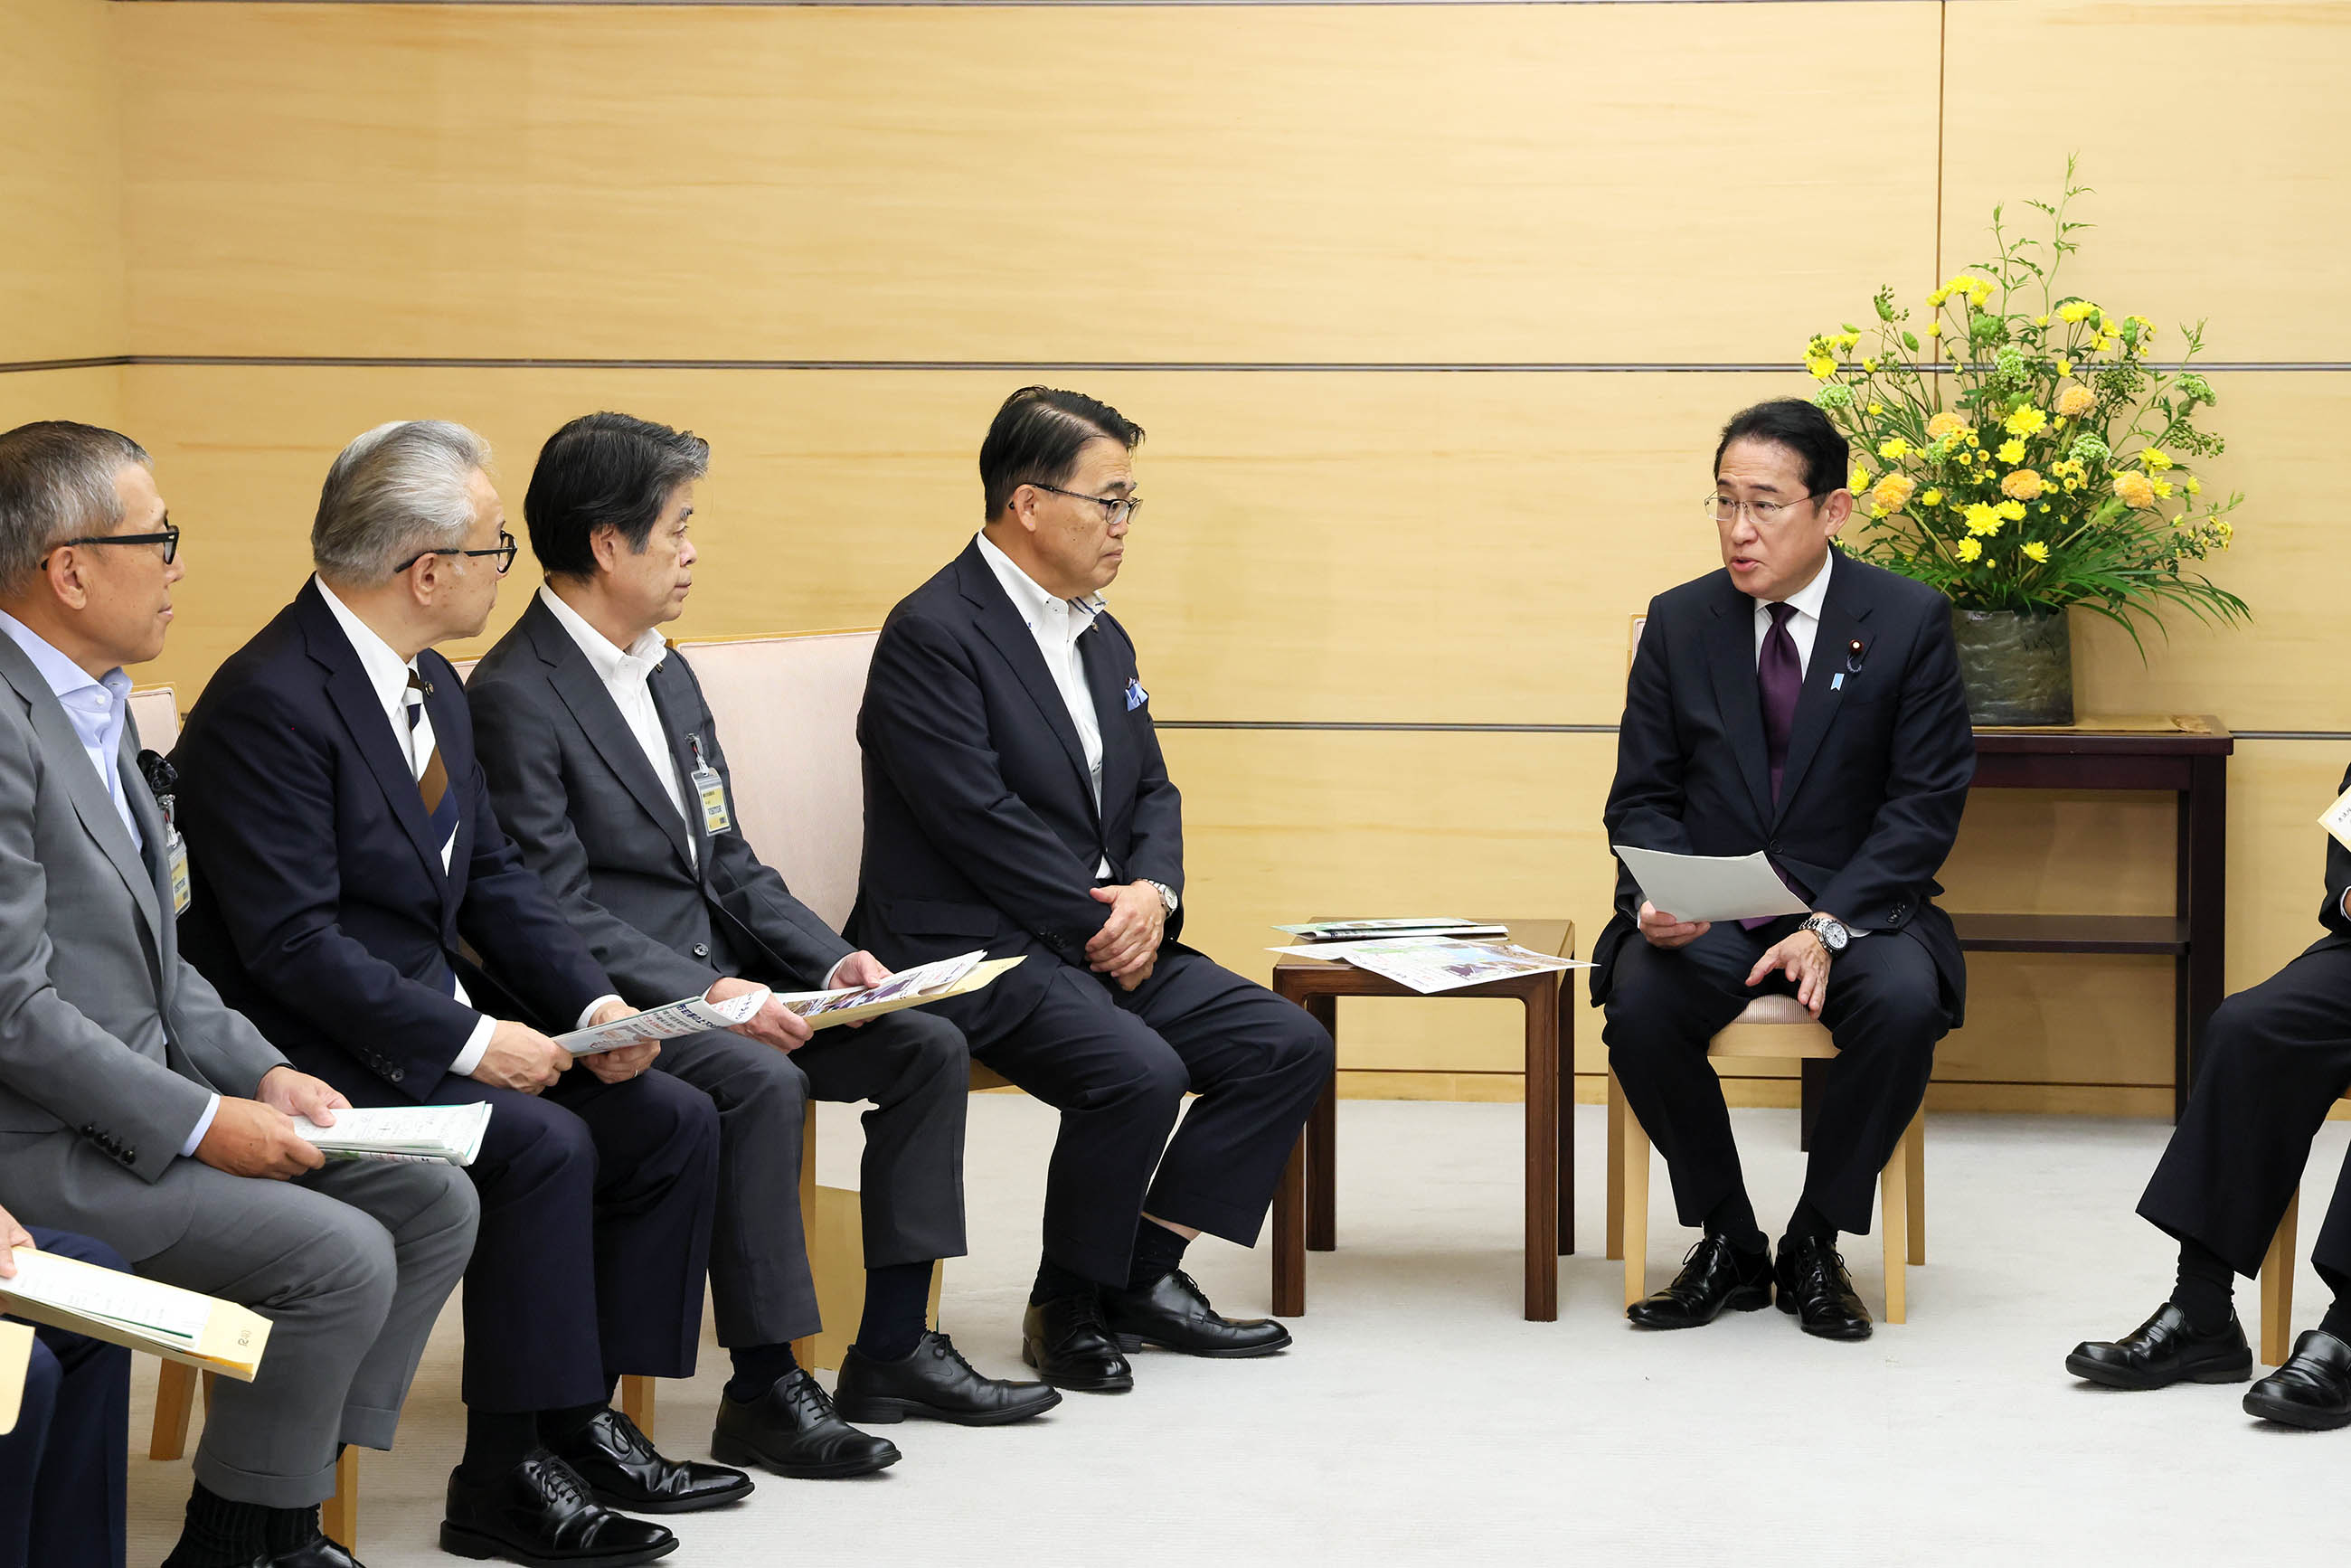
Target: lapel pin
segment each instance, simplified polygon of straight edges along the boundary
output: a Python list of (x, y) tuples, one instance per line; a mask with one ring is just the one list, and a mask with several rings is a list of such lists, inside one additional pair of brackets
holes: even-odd
[(1866, 647), (1861, 639), (1855, 639), (1848, 642), (1846, 660), (1846, 672), (1855, 674), (1860, 672)]

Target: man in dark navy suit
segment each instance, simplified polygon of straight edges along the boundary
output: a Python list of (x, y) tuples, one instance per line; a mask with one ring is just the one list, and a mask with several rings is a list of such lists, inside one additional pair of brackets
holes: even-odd
[[(0, 1435), (0, 1568), (125, 1568), (129, 1350), (56, 1328), (39, 1326), (15, 1427)], [(10, 1249), (22, 1246), (119, 1270), (129, 1267), (114, 1249), (92, 1239), (36, 1228), (29, 1230), (0, 1208), (0, 1289), (15, 1271)]]
[[(1620, 863), (1614, 915), (1594, 946), (1593, 1002), (1606, 1009), (1604, 1035), (1628, 1103), (1669, 1166), (1680, 1220), (1705, 1232), (1676, 1281), (1627, 1311), (1635, 1325), (1672, 1330), (1777, 1301), (1809, 1334), (1859, 1340), (1873, 1329), (1834, 1247), (1839, 1231), (1867, 1232), (1877, 1176), (1922, 1103), (1937, 1041), (1960, 1019), (1964, 964), (1934, 877), (1954, 841), (1975, 760), (1946, 599), (1930, 588), (1840, 553), (1830, 543), (1852, 513), (1847, 442), (1812, 403), (1785, 399), (1744, 410), (1722, 432), (1708, 511), (1718, 530), (1725, 567), (1655, 599), (1635, 656), (1605, 821), (1613, 844), (1714, 857), (1762, 853), (1813, 913), (1762, 921), (1687, 922), (1652, 906)], [(1773, 1260), (1746, 1192), (1722, 1091), (1706, 1053), (1710, 1038), (1762, 992), (1795, 995), (1834, 1035), (1802, 1193)]]
[(514, 551), (480, 438), (454, 423), (415, 422), (378, 427), (347, 446), (326, 479), (311, 540), (319, 575), (207, 685), (174, 753), (194, 885), (183, 936), (192, 960), (288, 1058), (363, 1106), (488, 1103), (495, 1110), (475, 1166), (483, 1218), (464, 1294), (468, 1443), (449, 1486), (443, 1544), (462, 1555), (608, 1566), (645, 1562), (674, 1549), (672, 1532), (615, 1511), (672, 1512), (730, 1502), (751, 1490), (740, 1470), (666, 1460), (609, 1400), (620, 1375), (687, 1376), (694, 1366), (716, 1176), (717, 1121), (709, 1098), (651, 1066), (656, 1044), (572, 1060), (549, 1036), (630, 1011), (498, 823), (479, 767), (461, 683), (433, 644), (480, 632)]
[[(1247, 1247), (1258, 1234), (1283, 1165), (1332, 1066), (1331, 1037), (1302, 1011), (1176, 942), (1184, 916), (1180, 799), (1167, 775), (1130, 640), (1100, 596), (1118, 572), (1137, 507), (1132, 453), (1144, 433), (1108, 405), (1077, 393), (1031, 386), (1002, 405), (980, 451), (986, 527), (956, 559), (894, 608), (881, 633), (860, 718), (866, 802), (863, 877), (851, 936), (897, 967), (977, 949), (1028, 959), (988, 988), (936, 1008), (964, 1031), (974, 1056), (1063, 1113), (1048, 1183), (1042, 1260), (1024, 1326), (1024, 1359), (1061, 1387), (1113, 1393), (1133, 1386), (1123, 1351), (1146, 1342), (1199, 1355), (1270, 1354), (1290, 1343), (1280, 1324), (1223, 1319), (1179, 1266), (1186, 1241), (1205, 1230)], [(1176, 1127), (1186, 1091), (1200, 1096)]]

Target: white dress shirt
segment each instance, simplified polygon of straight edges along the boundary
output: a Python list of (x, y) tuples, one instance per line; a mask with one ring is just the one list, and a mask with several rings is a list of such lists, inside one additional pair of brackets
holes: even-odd
[[(1080, 600), (1062, 600), (1038, 584), (983, 534), (977, 536), (977, 547), (1035, 640), (1081, 743), (1098, 814), (1101, 809), (1103, 744), (1098, 717), (1077, 645), (1078, 638), (1091, 627), (1106, 604), (1099, 593)], [(1107, 879), (1113, 872), (1105, 855), (1097, 868), (1096, 876)]]
[[(437, 746), (429, 709), (424, 710), (413, 730), (406, 712), (413, 699), (422, 707), (422, 694), (411, 694), (410, 675), (422, 676), (413, 661), (405, 660), (341, 601), (323, 581), (315, 575), (312, 580), (360, 660), (362, 670), (380, 702), (397, 744), (408, 758), (413, 776), (421, 779)], [(481, 1014), (465, 1044), (446, 1070), (455, 1076), (469, 1076), (481, 1065), (497, 1020)], [(586, 1028), (596, 1010), (620, 998), (611, 994), (595, 999), (582, 1011), (577, 1027)], [(444, 875), (451, 868), (455, 833), (440, 847)], [(452, 973), (453, 997), (462, 1006), (472, 1006), (461, 981)]]
[[(1814, 577), (1804, 586), (1783, 599), (1796, 612), (1787, 618), (1787, 626), (1798, 655), (1801, 673), (1808, 675), (1810, 661), (1820, 624), (1821, 613), (1837, 551), (1831, 548)], [(1755, 650), (1759, 666), (1764, 642), (1771, 624), (1768, 601), (1758, 599), (1753, 612)]]

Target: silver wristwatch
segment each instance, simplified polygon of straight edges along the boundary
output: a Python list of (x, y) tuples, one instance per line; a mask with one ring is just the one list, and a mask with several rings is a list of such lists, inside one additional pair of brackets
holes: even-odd
[(1800, 929), (1812, 932), (1821, 943), (1828, 956), (1833, 959), (1844, 952), (1850, 943), (1851, 936), (1847, 928), (1834, 917), (1824, 914), (1814, 914), (1803, 922)]
[(1179, 899), (1176, 892), (1165, 883), (1146, 880), (1148, 883), (1157, 894), (1163, 904), (1165, 915), (1172, 916), (1177, 909)]

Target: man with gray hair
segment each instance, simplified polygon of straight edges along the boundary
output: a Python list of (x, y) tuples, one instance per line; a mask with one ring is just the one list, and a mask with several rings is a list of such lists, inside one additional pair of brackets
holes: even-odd
[(448, 1486), (443, 1547), (462, 1556), (609, 1567), (650, 1561), (675, 1548), (671, 1531), (618, 1511), (672, 1512), (726, 1504), (752, 1490), (742, 1471), (665, 1459), (610, 1399), (620, 1375), (689, 1376), (695, 1364), (716, 1175), (717, 1120), (708, 1097), (651, 1066), (654, 1044), (573, 1060), (549, 1035), (627, 1014), (607, 977), (499, 826), (479, 768), (461, 683), (434, 644), (481, 632), (514, 550), (480, 437), (451, 423), (413, 422), (381, 426), (351, 443), (329, 470), (311, 537), (318, 574), (208, 685), (175, 751), (193, 877), (184, 935), (190, 956), (286, 1055), (365, 1106), (488, 1103), (495, 1110), (473, 1175), (482, 1200), (481, 1238), (464, 1292), (467, 1446)]
[(388, 1448), (424, 1340), (472, 1249), (478, 1205), (464, 1175), (445, 1166), (325, 1163), (292, 1118), (326, 1124), (350, 1103), (328, 1083), (293, 1066), (181, 956), (172, 917), (179, 832), (128, 714), (126, 667), (158, 656), (170, 618), (178, 544), (144, 450), (113, 431), (49, 421), (0, 434), (0, 1186), (22, 1219), (102, 1239), (145, 1276), (259, 1308), (275, 1326), (255, 1381), (221, 1381), (210, 1402), (184, 1530), (166, 1568), (351, 1568), (352, 1560), (319, 1531), (340, 1443)]

